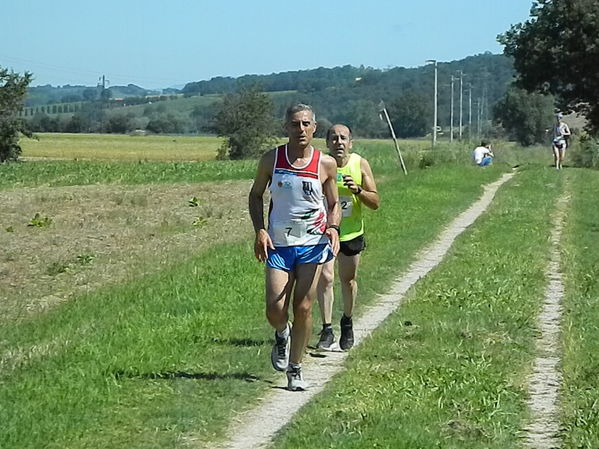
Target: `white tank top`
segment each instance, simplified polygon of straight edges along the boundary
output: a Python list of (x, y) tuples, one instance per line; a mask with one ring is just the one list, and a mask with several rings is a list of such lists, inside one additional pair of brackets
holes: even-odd
[(268, 231), (274, 245), (279, 247), (294, 246), (307, 246), (328, 243), (329, 239), (324, 234), (326, 230), (327, 218), (319, 172), (321, 153), (316, 149), (312, 148), (312, 153), (308, 162), (303, 167), (295, 167), (289, 161), (287, 155), (287, 145), (283, 145), (276, 148), (274, 165), (271, 183), (269, 189), (271, 193), (271, 199)]

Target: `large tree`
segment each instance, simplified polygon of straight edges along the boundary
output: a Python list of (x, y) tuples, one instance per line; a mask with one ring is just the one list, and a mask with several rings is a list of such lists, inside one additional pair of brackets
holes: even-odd
[(388, 110), (396, 135), (402, 138), (420, 137), (427, 135), (430, 115), (430, 101), (424, 94), (413, 92), (408, 92), (390, 102)]
[(219, 158), (224, 159), (228, 158), (235, 160), (256, 157), (274, 145), (275, 139), (276, 121), (273, 116), (273, 104), (270, 98), (257, 87), (243, 87), (237, 92), (226, 95), (220, 108), (216, 115), (215, 124), (216, 130), (219, 136), (227, 138), (219, 153)]
[(17, 160), (22, 151), (19, 143), (19, 139), (21, 134), (31, 137), (31, 133), (28, 129), (24, 120), (19, 117), (19, 113), (22, 109), (28, 86), (32, 79), (32, 75), (26, 72), (23, 76), (3, 68), (0, 68), (0, 162)]
[(588, 120), (590, 131), (599, 132), (599, 52), (599, 0), (535, 0), (531, 9), (531, 18), (524, 23), (513, 25), (509, 31), (497, 38), (505, 46), (504, 53), (514, 58), (514, 66), (518, 73), (517, 84), (525, 89), (555, 96), (559, 106), (566, 111), (576, 111), (584, 114)]
[(512, 87), (500, 101), (493, 107), (493, 113), (495, 120), (499, 122), (508, 133), (510, 137), (522, 145), (527, 146), (537, 143), (542, 143), (548, 140), (547, 128), (553, 123), (554, 100), (552, 96), (535, 93), (530, 93), (522, 89)]

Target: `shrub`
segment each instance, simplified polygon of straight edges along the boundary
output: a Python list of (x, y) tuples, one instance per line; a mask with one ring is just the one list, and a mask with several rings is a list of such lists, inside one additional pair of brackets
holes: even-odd
[(578, 144), (574, 146), (571, 157), (574, 164), (579, 167), (592, 168), (599, 169), (599, 139), (587, 135), (583, 135), (580, 139)]

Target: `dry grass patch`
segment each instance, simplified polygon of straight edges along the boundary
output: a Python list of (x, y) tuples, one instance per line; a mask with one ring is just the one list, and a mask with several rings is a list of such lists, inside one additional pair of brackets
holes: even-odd
[(86, 291), (156, 271), (167, 265), (195, 254), (209, 246), (223, 242), (249, 238), (251, 230), (246, 205), (250, 181), (228, 181), (218, 183), (122, 186), (90, 186), (26, 188), (0, 192), (0, 312), (1, 320), (9, 320), (30, 315)]
[(38, 140), (32, 139), (22, 139), (23, 160), (106, 160), (137, 161), (141, 160), (164, 161), (201, 161), (214, 160), (218, 149), (222, 142), (222, 138), (206, 136), (164, 136), (160, 135), (144, 136), (135, 136), (111, 134), (76, 134), (54, 133), (36, 133)]

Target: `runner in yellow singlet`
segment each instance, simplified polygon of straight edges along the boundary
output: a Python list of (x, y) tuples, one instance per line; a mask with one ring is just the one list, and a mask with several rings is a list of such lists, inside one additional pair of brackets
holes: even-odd
[(323, 326), (317, 347), (322, 350), (333, 350), (339, 347), (343, 350), (349, 350), (354, 344), (352, 317), (357, 293), (357, 274), (361, 251), (366, 247), (362, 214), (362, 205), (374, 210), (378, 209), (380, 201), (373, 174), (368, 161), (357, 154), (350, 152), (353, 144), (351, 130), (347, 125), (337, 124), (328, 129), (327, 136), (327, 144), (330, 155), (334, 157), (337, 163), (337, 183), (342, 216), (340, 227), (340, 249), (337, 257), (344, 312), (340, 324), (341, 336), (337, 346), (332, 326), (333, 289), (334, 273), (334, 259), (324, 264), (318, 286), (318, 298)]

